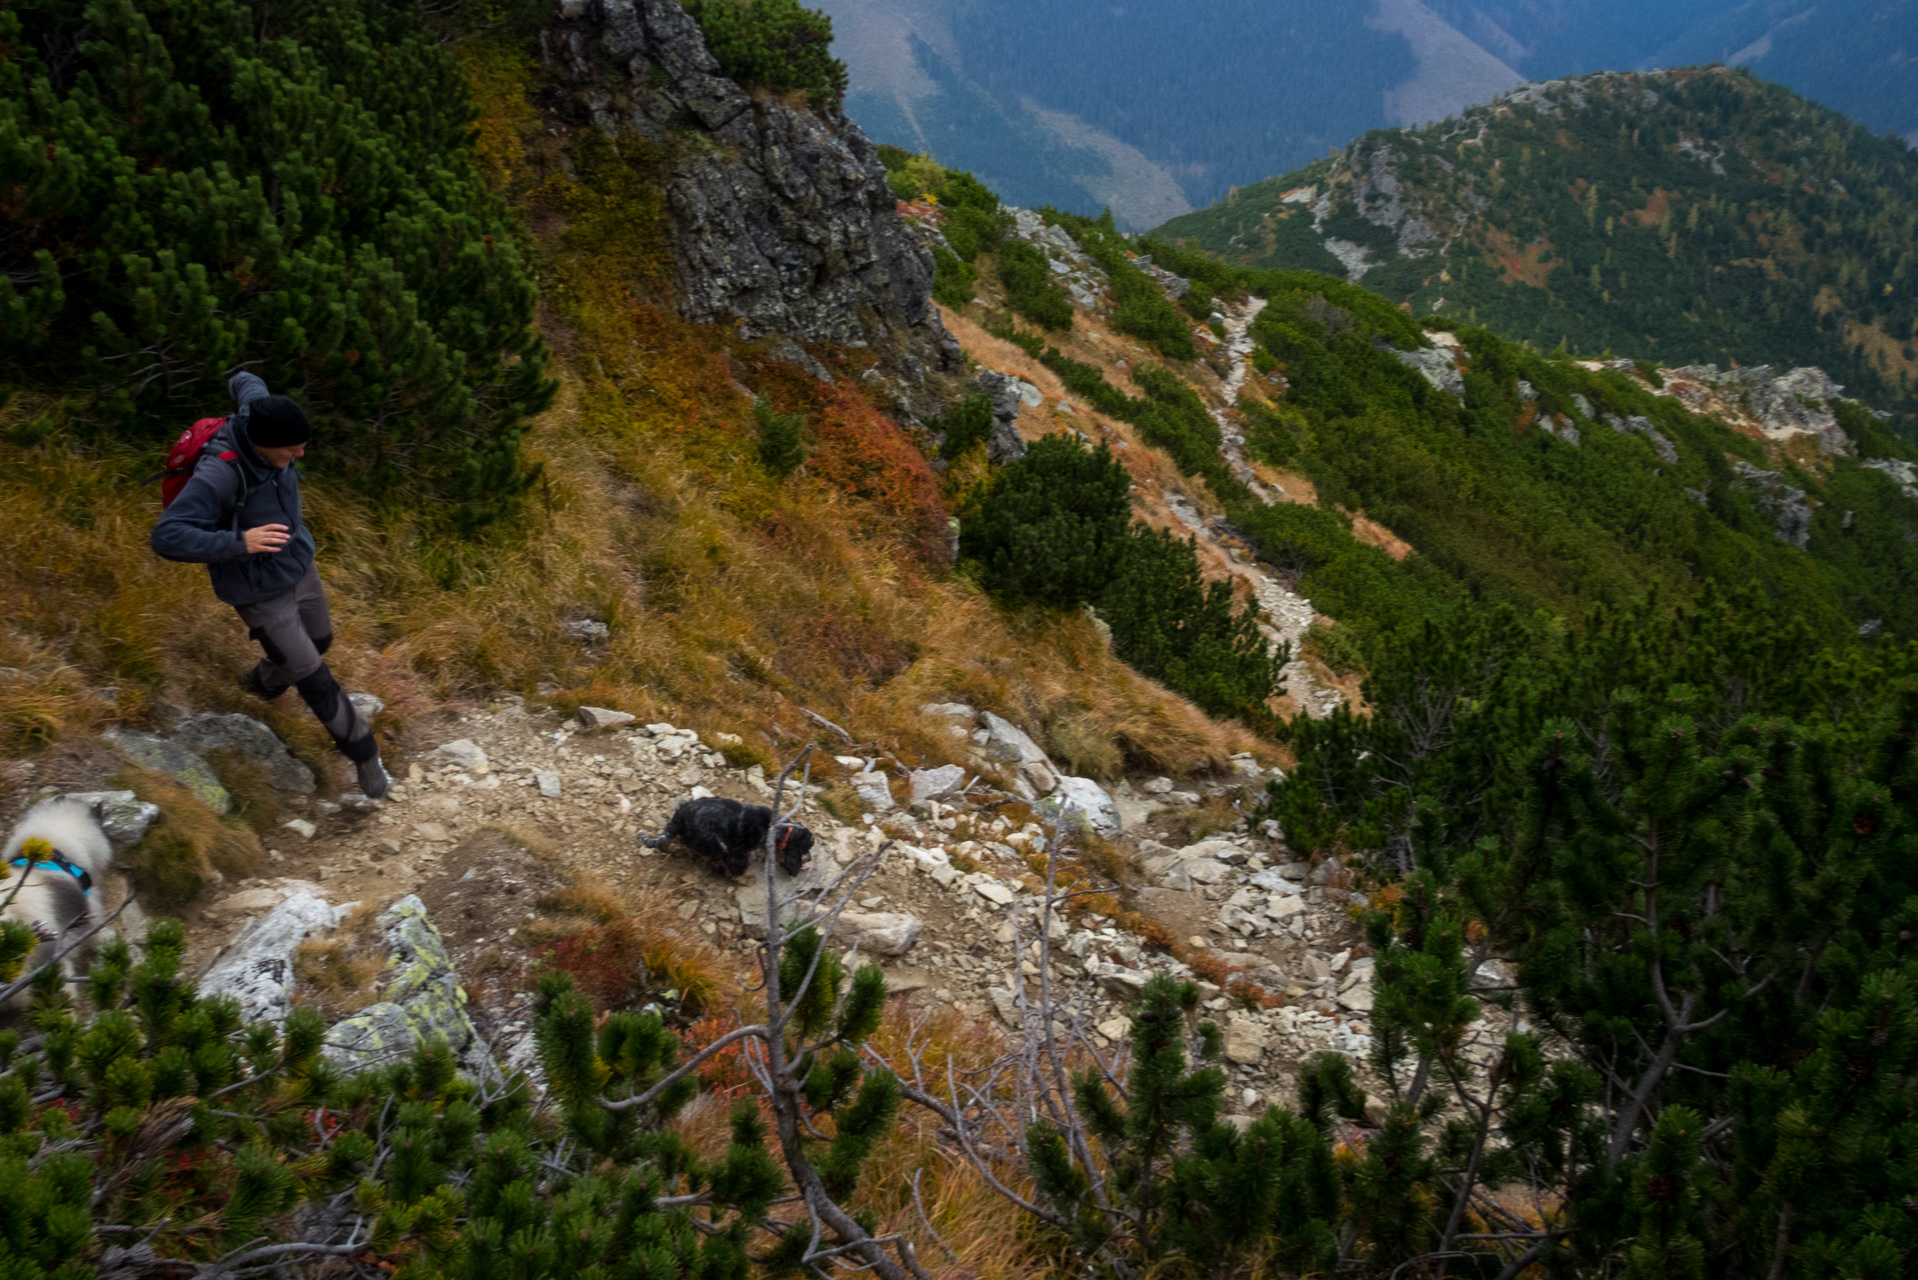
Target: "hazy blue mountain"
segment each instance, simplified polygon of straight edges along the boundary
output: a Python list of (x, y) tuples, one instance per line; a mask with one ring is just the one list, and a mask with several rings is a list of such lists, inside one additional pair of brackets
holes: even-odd
[(1344, 0), (816, 0), (835, 20), (837, 48), (853, 72), (848, 110), (873, 136), (978, 174), (1013, 203), (1094, 212), (1107, 204), (1128, 228), (1149, 227), (1223, 197), (1230, 189), (1297, 168), (1376, 128), (1442, 119), (1521, 83), (1595, 71), (1734, 60), (1861, 121), (1874, 132), (1918, 133), (1918, 0)]
[(1660, 49), (1652, 60), (1661, 67), (1719, 60), (1749, 67), (1756, 73), (1847, 114), (1875, 132), (1893, 131), (1918, 145), (1918, 3), (1913, 0), (1754, 0), (1698, 23)]

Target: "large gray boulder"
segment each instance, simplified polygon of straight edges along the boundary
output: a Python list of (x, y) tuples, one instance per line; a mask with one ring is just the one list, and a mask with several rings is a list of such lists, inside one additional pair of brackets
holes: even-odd
[(1402, 363), (1420, 373), (1434, 388), (1462, 397), (1464, 393), (1463, 378), (1451, 353), (1443, 348), (1424, 348), (1411, 351), (1393, 350), (1392, 354)]
[(958, 765), (947, 765), (932, 769), (916, 769), (911, 772), (909, 782), (911, 793), (911, 803), (916, 804), (949, 796), (962, 786), (966, 778), (966, 771)]
[[(796, 877), (786, 875), (783, 870), (775, 869), (775, 891), (780, 919), (787, 925), (811, 918), (814, 914), (819, 890), (837, 875), (839, 867), (832, 859), (819, 856), (816, 849), (814, 858)], [(764, 860), (756, 857), (745, 874), (733, 887), (744, 933), (753, 938), (766, 937), (768, 919)]]
[(1028, 450), (1017, 425), (1020, 414), (1025, 404), (1025, 391), (1030, 385), (1017, 378), (991, 371), (981, 371), (976, 378), (976, 383), (992, 401), (994, 424), (986, 445), (988, 462), (994, 465), (1002, 465), (1022, 459)]
[(160, 737), (115, 726), (104, 735), (126, 758), (140, 767), (172, 777), (198, 799), (219, 814), (225, 814), (231, 810), (231, 797), (206, 761), (190, 750)]
[(1058, 814), (1060, 821), (1067, 823), (1082, 823), (1095, 833), (1108, 839), (1118, 838), (1123, 828), (1116, 805), (1110, 796), (1093, 780), (1068, 776), (1059, 778), (1057, 789), (1042, 804)]
[(467, 997), (440, 934), (417, 895), (408, 895), (394, 904), (377, 920), (390, 955), (380, 981), (380, 1002), (335, 1025), (328, 1034), (324, 1056), (347, 1070), (367, 1069), (407, 1058), (420, 1045), (442, 1040), (456, 1056), (462, 1073), (479, 1082), (500, 1080), (499, 1068), (466, 1011)]
[(259, 767), (277, 790), (311, 795), (317, 788), (312, 770), (293, 756), (287, 746), (269, 726), (246, 715), (206, 713), (188, 720), (170, 735), (171, 742), (199, 755), (212, 750), (225, 750)]
[(203, 996), (230, 996), (238, 1001), (243, 1020), (281, 1025), (293, 1006), (294, 960), (299, 945), (311, 937), (332, 931), (351, 907), (335, 906), (311, 894), (294, 894), (242, 932), (202, 977), (198, 988)]
[(889, 780), (883, 771), (869, 769), (851, 776), (850, 784), (860, 800), (878, 812), (885, 812), (894, 806)]
[(915, 944), (923, 928), (923, 920), (909, 913), (845, 911), (838, 917), (835, 941), (869, 955), (896, 957), (906, 954)]
[(135, 793), (129, 790), (67, 793), (66, 798), (82, 803), (89, 808), (116, 849), (125, 849), (139, 842), (159, 814), (158, 806), (138, 799)]
[(1756, 505), (1774, 518), (1774, 532), (1777, 539), (1802, 549), (1808, 544), (1812, 518), (1812, 508), (1805, 491), (1789, 485), (1781, 473), (1765, 470), (1741, 459), (1730, 459), (1736, 486), (1751, 495)]
[(1650, 442), (1657, 455), (1666, 463), (1675, 465), (1678, 461), (1678, 455), (1675, 445), (1648, 419), (1640, 415), (1633, 415), (1622, 418), (1616, 414), (1603, 413), (1599, 421), (1620, 433), (1640, 435)]
[(1050, 764), (1047, 756), (1026, 733), (996, 714), (987, 711), (983, 716), (988, 738), (983, 751), (989, 758), (1012, 763), (1035, 763)]
[(957, 368), (960, 356), (930, 299), (933, 262), (899, 214), (874, 143), (844, 115), (766, 96), (755, 99), (722, 74), (693, 18), (674, 0), (601, 0), (562, 8), (541, 36), (540, 51), (556, 82), (555, 107), (577, 126), (596, 127), (608, 136), (631, 132), (675, 157), (664, 190), (682, 311), (695, 322), (738, 325), (747, 337), (781, 333), (801, 340), (880, 347), (906, 384), (923, 382), (926, 364)]

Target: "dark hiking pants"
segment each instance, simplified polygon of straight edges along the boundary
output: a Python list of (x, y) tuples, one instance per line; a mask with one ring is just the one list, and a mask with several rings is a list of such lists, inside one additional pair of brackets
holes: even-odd
[(296, 689), (346, 757), (357, 764), (378, 755), (378, 744), (322, 658), (334, 639), (325, 596), (316, 568), (311, 566), (293, 590), (266, 602), (235, 607), (250, 636), (260, 644), (265, 656), (255, 669), (249, 684), (263, 696), (273, 699), (290, 687)]

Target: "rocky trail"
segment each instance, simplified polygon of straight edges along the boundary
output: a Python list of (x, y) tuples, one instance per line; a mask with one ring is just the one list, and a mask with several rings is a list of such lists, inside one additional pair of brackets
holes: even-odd
[[(1244, 551), (1230, 558), (1235, 573), (1246, 583), (1264, 614), (1268, 638), (1291, 645), (1292, 659), (1281, 673), (1286, 692), (1308, 716), (1324, 719), (1345, 697), (1339, 689), (1319, 679), (1309, 663), (1299, 656), (1305, 635), (1317, 616), (1311, 602), (1291, 589)], [(1221, 430), (1221, 452), (1234, 474), (1264, 504), (1292, 500), (1260, 477), (1244, 455), (1245, 436), (1227, 410), (1236, 405), (1247, 377), (1255, 344), (1250, 329), (1267, 304), (1264, 298), (1252, 297), (1222, 312), (1228, 370), (1223, 385), (1226, 404), (1211, 411)]]
[[(207, 721), (286, 781), (280, 823), (266, 835), (267, 862), (257, 875), (226, 879), (183, 913), (203, 989), (235, 995), (249, 1017), (275, 1019), (309, 1001), (337, 1014), (328, 1053), (346, 1065), (379, 1061), (430, 1035), (444, 1035), (476, 1075), (533, 1063), (527, 991), (557, 942), (586, 924), (555, 905), (568, 890), (610, 897), (634, 918), (711, 954), (746, 984), (764, 921), (764, 884), (756, 870), (736, 882), (682, 852), (647, 850), (638, 837), (661, 829), (678, 803), (707, 793), (764, 803), (769, 787), (763, 768), (728, 765), (725, 736), (588, 708), (574, 715), (505, 698), (411, 727), (387, 756), (398, 780), (386, 801), (324, 794), (264, 725), (239, 715), (193, 718), (167, 736), (127, 735), (96, 754), (83, 786), (51, 787), (16, 765), (8, 815), (56, 791), (95, 792), (121, 848), (138, 839), (156, 815), (105, 781), (128, 758), (204, 783), (211, 770), (183, 741), (208, 741)], [(870, 767), (863, 757), (820, 758), (820, 773), (850, 785), (874, 811), (841, 822), (812, 794), (801, 815), (817, 836), (812, 863), (796, 880), (779, 873), (780, 894), (801, 900), (861, 854), (887, 846), (882, 865), (840, 923), (839, 939), (885, 966), (893, 995), (916, 1009), (947, 1005), (1010, 1030), (1040, 993), (1037, 943), (1015, 954), (1014, 936), (1036, 939), (1045, 853), (1078, 823), (1109, 836), (1127, 867), (1121, 899), (1211, 976), (1262, 987), (1267, 1000), (1240, 998), (1204, 981), (1207, 1006), (1228, 1030), (1234, 1100), (1243, 1115), (1290, 1096), (1299, 1059), (1330, 1048), (1362, 1058), (1369, 1043), (1370, 972), (1353, 919), (1350, 876), (1335, 863), (1295, 863), (1274, 835), (1230, 816), (1229, 801), (1267, 775), (1250, 756), (1234, 759), (1232, 773), (1182, 787), (1166, 777), (1125, 780), (1111, 788), (1060, 775), (1028, 735), (997, 715), (951, 702), (923, 709), (953, 736), (955, 763), (936, 768)], [(1052, 988), (1079, 1003), (1095, 1044), (1110, 1046), (1125, 1036), (1128, 1005), (1153, 972), (1196, 972), (1106, 916), (1086, 915), (1052, 924)], [(309, 979), (337, 939), (377, 958), (358, 998), (346, 1002)], [(967, 782), (992, 775), (1036, 799), (1029, 808), (1003, 789)], [(145, 933), (138, 902), (118, 924), (132, 941)], [(109, 875), (105, 901), (115, 904), (130, 891), (124, 876)]]
[[(1142, 480), (1141, 507), (1169, 512), (1202, 546), (1207, 562), (1242, 581), (1261, 612), (1260, 626), (1271, 645), (1290, 644), (1293, 658), (1282, 671), (1282, 689), (1306, 715), (1324, 719), (1347, 695), (1299, 655), (1305, 634), (1318, 617), (1310, 601), (1290, 588), (1272, 568), (1259, 562), (1255, 548), (1221, 515), (1207, 515), (1191, 495)], [(1118, 447), (1135, 447), (1130, 429), (1075, 402), (1043, 367), (969, 323), (949, 315), (946, 321), (981, 370), (977, 381), (995, 399), (995, 434), (988, 450), (993, 463), (1002, 463), (1023, 454), (1024, 442), (1063, 428), (1091, 440), (1086, 428), (1095, 428)], [(1047, 224), (1031, 210), (1013, 210), (1012, 235), (1041, 249), (1078, 310), (1068, 354), (1098, 365), (1113, 384), (1130, 389), (1128, 359), (1153, 359), (1149, 352), (1100, 331), (1109, 323), (1113, 305), (1105, 273), (1084, 254), (1065, 227)], [(1233, 412), (1249, 374), (1249, 361), (1255, 345), (1250, 329), (1267, 302), (1257, 297), (1221, 303), (1222, 341), (1202, 327), (1194, 335), (1221, 348), (1223, 373), (1215, 379), (1208, 372), (1191, 380), (1220, 428), (1221, 454), (1235, 476), (1263, 503), (1297, 500), (1269, 477), (1261, 475), (1245, 456), (1243, 431)], [(1138, 262), (1176, 301), (1187, 282), (1143, 258)], [(944, 242), (932, 221), (915, 221), (927, 243)]]

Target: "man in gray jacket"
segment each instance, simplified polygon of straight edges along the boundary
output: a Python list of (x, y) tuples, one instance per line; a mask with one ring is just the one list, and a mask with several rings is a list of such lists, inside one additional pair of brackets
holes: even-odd
[(295, 461), (304, 454), (312, 431), (304, 410), (290, 398), (270, 394), (261, 378), (243, 371), (229, 382), (237, 410), (206, 446), (190, 478), (151, 533), (151, 548), (164, 559), (207, 564), (215, 596), (235, 609), (266, 656), (242, 681), (243, 687), (269, 701), (294, 687), (356, 769), (362, 792), (377, 800), (389, 786), (376, 739), (322, 658), (334, 638), (325, 596), (316, 568), (314, 541), (302, 521)]

